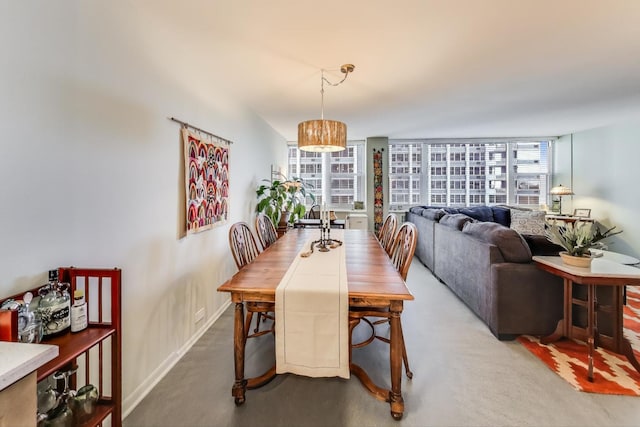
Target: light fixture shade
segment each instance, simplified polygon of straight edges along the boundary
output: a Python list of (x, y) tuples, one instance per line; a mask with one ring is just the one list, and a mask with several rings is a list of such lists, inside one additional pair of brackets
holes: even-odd
[(299, 123), (298, 128), (298, 148), (303, 151), (320, 152), (330, 152), (341, 151), (346, 148), (347, 132), (346, 124), (340, 121), (317, 119), (319, 120), (310, 120)]
[(571, 189), (571, 188), (563, 186), (561, 183), (559, 186), (554, 187), (550, 190), (550, 194), (553, 195), (563, 196), (570, 195), (574, 195), (574, 194)]

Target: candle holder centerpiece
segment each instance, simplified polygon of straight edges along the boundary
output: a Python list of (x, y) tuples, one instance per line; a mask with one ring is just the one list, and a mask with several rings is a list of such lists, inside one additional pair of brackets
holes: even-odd
[(314, 248), (318, 248), (319, 252), (327, 252), (331, 249), (337, 248), (343, 244), (343, 242), (339, 240), (331, 238), (330, 231), (331, 230), (330, 223), (330, 212), (323, 207), (320, 213), (320, 239), (312, 241), (310, 245), (310, 250), (305, 252), (301, 253), (301, 257), (308, 257), (314, 252)]

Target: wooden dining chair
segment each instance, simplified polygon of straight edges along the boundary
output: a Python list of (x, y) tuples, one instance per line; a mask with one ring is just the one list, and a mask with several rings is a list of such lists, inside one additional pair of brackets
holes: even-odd
[[(230, 227), (229, 232), (229, 245), (235, 262), (239, 270), (240, 270), (250, 263), (259, 255), (260, 251), (251, 230), (246, 222), (237, 222)], [(255, 303), (246, 302), (246, 308), (247, 312), (245, 324), (245, 338), (251, 338), (263, 335), (272, 332), (274, 329), (260, 331), (259, 328), (261, 318), (275, 319), (268, 312), (275, 312), (275, 304), (271, 303)], [(250, 327), (254, 312), (257, 313), (257, 322), (253, 334), (249, 334)]]
[(255, 223), (255, 227), (258, 238), (264, 250), (271, 246), (277, 239), (277, 232), (275, 227), (273, 223), (269, 217), (261, 213), (256, 216)]
[[(400, 275), (405, 282), (414, 255), (417, 242), (417, 228), (412, 222), (405, 222), (399, 229), (392, 242), (390, 249), (389, 255), (393, 264)], [(390, 342), (389, 338), (377, 334), (374, 326), (383, 323), (389, 323), (390, 319), (390, 312), (387, 308), (363, 307), (350, 307), (349, 318), (354, 327), (361, 319), (371, 327), (371, 335), (368, 339), (356, 344), (352, 344), (352, 347), (357, 348), (363, 347), (371, 343), (374, 339), (378, 339), (389, 344)], [(400, 321), (400, 335), (403, 361), (407, 377), (411, 379), (414, 375), (410, 370), (402, 329), (402, 325)], [(370, 320), (369, 318), (383, 318), (375, 321)]]
[(314, 206), (313, 204), (307, 213), (306, 212), (305, 218), (310, 219), (320, 219), (320, 205), (314, 204)]
[(395, 234), (397, 226), (397, 218), (395, 214), (389, 213), (386, 217), (378, 233), (377, 237), (380, 243), (387, 253), (390, 255), (391, 247)]

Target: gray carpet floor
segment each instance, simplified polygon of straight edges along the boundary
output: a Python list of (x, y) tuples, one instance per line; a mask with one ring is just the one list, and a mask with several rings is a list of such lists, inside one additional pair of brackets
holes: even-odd
[[(124, 421), (124, 427), (172, 426), (640, 426), (640, 397), (602, 395), (579, 392), (554, 373), (516, 341), (498, 341), (488, 329), (447, 287), (435, 279), (416, 258), (410, 270), (407, 282), (416, 300), (406, 303), (402, 321), (410, 363), (414, 376), (412, 381), (403, 376), (404, 418), (398, 422), (391, 418), (388, 404), (377, 400), (364, 389), (358, 379), (315, 379), (292, 375), (280, 375), (263, 388), (248, 391), (246, 403), (236, 408), (231, 392), (234, 376), (232, 347), (233, 311), (231, 306), (128, 416)], [(377, 384), (388, 385), (388, 345), (377, 342), (354, 352), (354, 360), (366, 369)], [(247, 376), (255, 376), (273, 364), (273, 337), (266, 336), (248, 341), (246, 356)]]

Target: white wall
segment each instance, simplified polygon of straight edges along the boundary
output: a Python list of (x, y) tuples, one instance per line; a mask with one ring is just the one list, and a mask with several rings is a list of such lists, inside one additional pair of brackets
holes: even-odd
[(640, 211), (640, 199), (638, 195), (637, 184), (640, 180), (640, 117), (635, 120), (563, 136), (558, 140), (555, 151), (554, 184), (572, 185), (574, 196), (563, 198), (563, 209), (565, 213), (573, 212), (573, 208), (591, 208), (591, 216), (607, 227), (615, 226), (624, 233), (607, 240), (610, 250), (640, 257), (640, 223), (637, 216)]
[[(269, 176), (270, 164), (286, 164), (286, 141), (224, 90), (224, 82), (209, 78), (198, 62), (200, 54), (176, 43), (170, 28), (155, 25), (130, 6), (110, 2), (38, 1), (26, 0), (0, 3), (0, 88), (0, 183), (0, 297), (45, 283), (47, 270), (61, 266), (121, 268), (123, 272), (123, 388), (125, 413), (218, 315), (229, 299), (215, 289), (236, 270), (228, 248), (228, 226), (238, 220), (252, 221), (257, 182)], [(180, 240), (178, 234), (180, 167), (179, 125), (167, 119), (172, 115), (234, 141), (230, 155), (230, 223)], [(205, 308), (205, 320), (194, 324), (194, 311)]]

